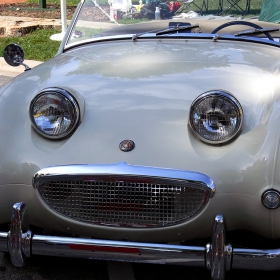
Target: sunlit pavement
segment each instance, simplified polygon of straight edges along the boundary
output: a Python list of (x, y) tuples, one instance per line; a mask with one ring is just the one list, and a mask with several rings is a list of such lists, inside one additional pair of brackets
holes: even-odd
[[(16, 67), (10, 66), (6, 63), (3, 57), (0, 57), (0, 87), (2, 86), (9, 81), (14, 77), (22, 73), (24, 73), (24, 66), (21, 65)], [(43, 62), (30, 60), (25, 60), (24, 63), (28, 65), (30, 68), (34, 68), (36, 66), (42, 63)]]

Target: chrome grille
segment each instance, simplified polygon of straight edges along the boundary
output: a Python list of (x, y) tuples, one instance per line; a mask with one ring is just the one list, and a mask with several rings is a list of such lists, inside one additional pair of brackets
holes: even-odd
[(168, 226), (180, 223), (190, 219), (201, 211), (208, 201), (211, 194), (210, 190), (200, 182), (195, 182), (184, 180), (138, 176), (121, 176), (91, 176), (91, 178), (82, 178), (75, 179), (75, 175), (70, 178), (59, 178), (45, 182), (37, 187), (41, 196), (51, 208), (61, 214), (70, 218), (89, 223), (107, 225), (114, 225), (130, 227), (153, 227)]

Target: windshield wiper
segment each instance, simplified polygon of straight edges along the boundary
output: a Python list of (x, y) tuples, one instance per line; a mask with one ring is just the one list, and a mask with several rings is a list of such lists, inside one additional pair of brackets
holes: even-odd
[(154, 30), (147, 31), (140, 33), (136, 34), (135, 33), (132, 37), (133, 42), (135, 40), (143, 35), (150, 33), (154, 33), (160, 31), (158, 30), (163, 30), (161, 29), (158, 29)]
[(260, 29), (256, 28), (257, 29), (246, 30), (248, 31), (242, 31), (235, 34), (233, 35), (238, 36), (248, 35), (259, 34), (265, 34), (266, 32), (270, 32), (279, 31), (279, 29), (277, 28), (264, 28)]
[(195, 25), (191, 25), (183, 26), (177, 25), (171, 28), (165, 29), (167, 30), (160, 31), (156, 33), (157, 36), (160, 35), (176, 33), (177, 32), (191, 29), (196, 27), (200, 27), (199, 26), (198, 24), (193, 24)]
[(175, 26), (164, 30), (160, 29), (159, 29), (148, 31), (141, 33), (136, 34), (132, 36), (132, 40), (135, 41), (135, 40), (143, 35), (150, 33), (156, 33), (156, 36), (160, 35), (176, 33), (177, 32), (191, 29), (199, 26), (198, 24), (190, 25), (186, 25), (182, 26), (179, 24)]

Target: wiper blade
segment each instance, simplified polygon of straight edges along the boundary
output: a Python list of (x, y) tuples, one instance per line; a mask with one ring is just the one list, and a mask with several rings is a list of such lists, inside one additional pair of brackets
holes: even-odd
[(135, 40), (143, 35), (150, 33), (156, 33), (156, 36), (160, 35), (176, 33), (177, 32), (191, 29), (199, 26), (198, 24), (190, 25), (185, 25), (183, 26), (179, 24), (176, 25), (176, 26), (166, 29), (163, 30), (161, 29), (152, 30), (141, 33), (135, 34), (132, 36), (132, 40), (135, 41)]
[(160, 31), (158, 30), (163, 30), (161, 29), (155, 29), (157, 30), (152, 30), (143, 32), (141, 33), (135, 34), (132, 36), (132, 40), (135, 41), (135, 40), (143, 35), (150, 33), (154, 33)]
[(264, 28), (260, 29), (256, 28), (257, 29), (246, 30), (248, 31), (242, 31), (235, 34), (233, 35), (238, 36), (249, 35), (258, 34), (262, 34), (268, 32), (272, 32), (279, 31), (279, 29), (277, 28)]
[(160, 31), (156, 33), (157, 36), (160, 35), (176, 33), (177, 32), (191, 29), (197, 27), (199, 27), (198, 23), (193, 25), (182, 26), (178, 25), (171, 28), (165, 29), (167, 30)]

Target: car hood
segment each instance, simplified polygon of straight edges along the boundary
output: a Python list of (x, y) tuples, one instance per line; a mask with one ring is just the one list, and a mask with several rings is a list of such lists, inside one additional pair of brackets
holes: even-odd
[[(278, 123), (279, 77), (279, 63), (276, 59), (279, 50), (274, 47), (251, 43), (227, 41), (216, 42), (203, 40), (169, 40), (156, 40), (105, 42), (97, 43), (70, 50), (39, 66), (17, 77), (13, 82), (1, 95), (0, 110), (2, 117), (6, 119), (4, 130), (7, 136), (2, 142), (2, 154), (6, 155), (12, 165), (16, 164), (19, 175), (23, 168), (29, 168), (33, 174), (41, 168), (52, 165), (71, 164), (113, 164), (124, 161), (130, 164), (198, 171), (206, 174), (212, 178), (218, 186), (224, 186), (217, 191), (244, 192), (244, 181), (252, 184), (251, 174), (255, 173), (254, 181), (260, 186), (259, 196), (263, 190), (263, 186), (271, 186), (276, 163), (272, 160), (278, 147), (279, 129), (274, 126)], [(194, 137), (188, 127), (189, 109), (191, 104), (196, 97), (205, 92), (213, 89), (226, 90), (236, 97), (242, 105), (245, 117), (242, 134), (234, 141), (224, 146), (211, 146), (202, 143)], [(85, 106), (81, 124), (72, 136), (62, 141), (51, 141), (40, 136), (32, 129), (28, 114), (30, 102), (39, 91), (49, 87), (57, 87), (64, 88), (84, 102)], [(135, 142), (135, 150), (125, 153), (119, 150), (119, 143), (127, 138)], [(22, 179), (13, 168), (12, 176), (10, 165), (0, 171), (15, 181)], [(250, 194), (252, 185), (245, 189)], [(15, 117), (22, 120), (14, 123)], [(10, 108), (5, 107), (9, 99)], [(267, 170), (261, 174), (257, 170)], [(31, 182), (29, 176), (25, 182)], [(8, 125), (14, 129), (7, 130)], [(15, 139), (15, 143), (8, 140)]]
[(217, 70), (229, 72), (236, 64), (239, 68), (246, 65), (250, 73), (255, 69), (273, 73), (278, 70), (279, 63), (276, 59), (279, 52), (278, 48), (262, 44), (234, 41), (225, 41), (217, 42), (213, 41), (197, 40), (190, 41), (172, 39), (174, 40), (145, 40), (138, 42), (125, 42), (121, 41), (112, 43), (105, 42), (97, 42), (91, 45), (73, 49), (57, 57), (50, 65), (51, 72), (55, 73), (56, 69), (62, 71), (66, 68), (65, 77), (73, 75), (99, 75), (105, 78), (120, 78), (128, 79), (132, 81), (148, 78), (166, 78), (165, 75), (186, 74), (202, 74), (200, 70)]

